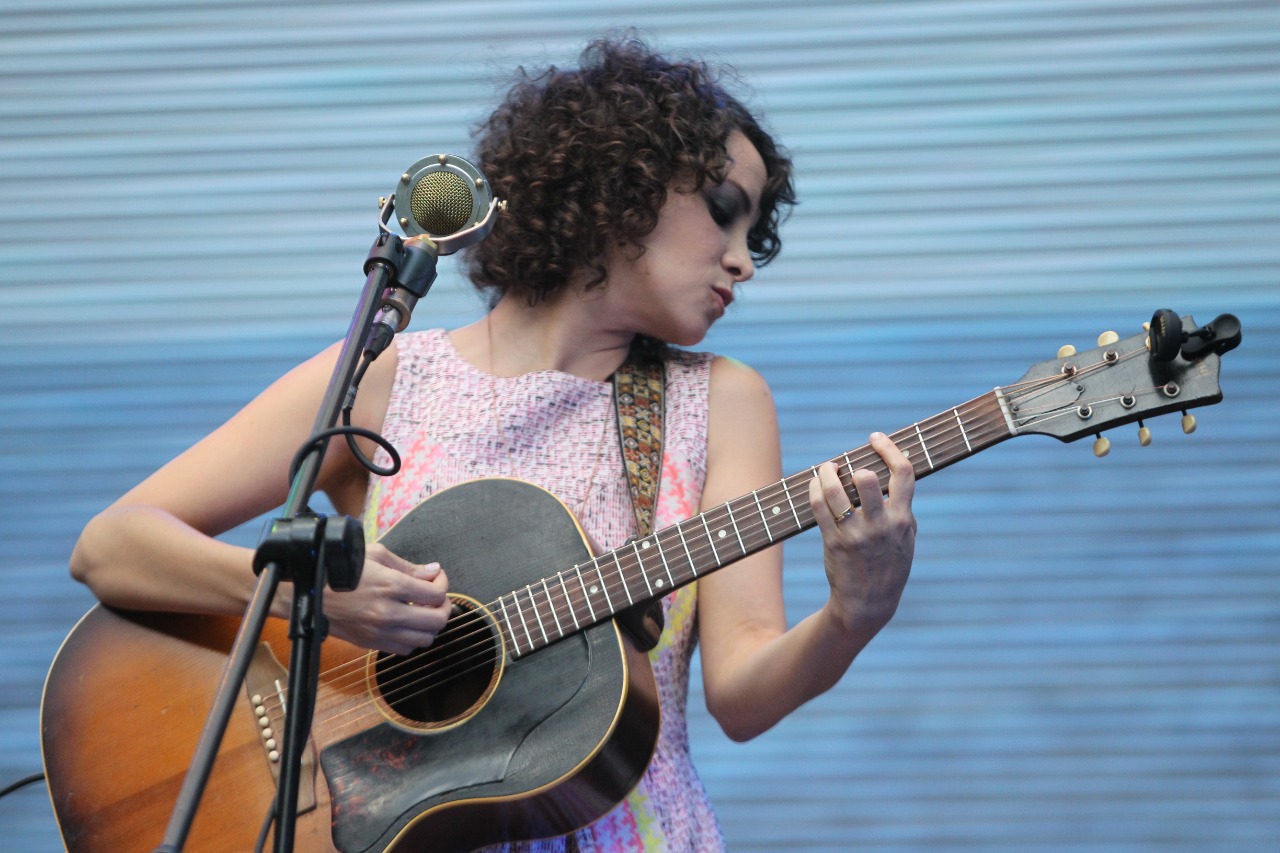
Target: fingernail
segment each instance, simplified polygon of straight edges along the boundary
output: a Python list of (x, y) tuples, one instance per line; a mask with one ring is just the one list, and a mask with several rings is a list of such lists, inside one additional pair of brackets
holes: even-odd
[(429, 563), (422, 567), (426, 575), (428, 580), (433, 579), (440, 573), (441, 567), (439, 563)]
[(884, 438), (885, 434), (881, 432), (873, 432), (870, 437), (873, 440)]

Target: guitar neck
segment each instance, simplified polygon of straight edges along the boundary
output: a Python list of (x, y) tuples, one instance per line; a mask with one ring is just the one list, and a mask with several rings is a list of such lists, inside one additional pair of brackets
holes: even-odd
[[(504, 595), (490, 605), (504, 631), (512, 657), (523, 656), (568, 635), (612, 617), (631, 606), (657, 598), (718, 569), (815, 526), (808, 499), (809, 481), (817, 474), (814, 466), (551, 576)], [(1016, 435), (1017, 431), (1002, 392), (998, 389), (898, 431), (890, 436), (911, 462), (918, 479)], [(889, 471), (880, 456), (867, 444), (831, 459), (846, 490), (852, 487), (852, 471), (865, 468), (877, 473), (882, 493), (888, 490)], [(859, 503), (856, 492), (850, 492), (854, 505)]]

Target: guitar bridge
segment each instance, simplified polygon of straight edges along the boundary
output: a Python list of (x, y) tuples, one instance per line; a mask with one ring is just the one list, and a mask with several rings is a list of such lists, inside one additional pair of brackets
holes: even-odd
[[(281, 754), (280, 748), (284, 733), (287, 710), (287, 669), (277, 660), (268, 644), (262, 643), (255, 649), (244, 684), (245, 692), (256, 722), (261, 749), (277, 787), (279, 783)], [(315, 772), (316, 764), (314, 746), (309, 739), (302, 758), (297, 808), (300, 815), (316, 807)]]

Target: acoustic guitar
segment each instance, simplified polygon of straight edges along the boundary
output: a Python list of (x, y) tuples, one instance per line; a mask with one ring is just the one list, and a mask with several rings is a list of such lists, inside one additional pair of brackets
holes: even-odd
[[(433, 646), (406, 657), (370, 652), (331, 638), (326, 644), (296, 832), (296, 849), (311, 851), (462, 851), (497, 842), (565, 834), (606, 814), (638, 781), (653, 751), (658, 725), (656, 690), (647, 659), (619, 628), (615, 616), (815, 525), (806, 497), (815, 469), (808, 469), (606, 553), (593, 557), (573, 516), (555, 497), (528, 483), (506, 479), (479, 480), (442, 491), (413, 510), (381, 539), (390, 549), (415, 562), (440, 561), (449, 571), (455, 612)], [(72, 853), (149, 851), (159, 843), (239, 624), (234, 618), (122, 611), (99, 605), (76, 625), (57, 654), (46, 682), (42, 708), (42, 748), (51, 797), (64, 842)], [(1113, 334), (1087, 353), (1065, 353), (1034, 366), (1020, 379), (892, 434), (921, 478), (1015, 436), (1040, 433), (1068, 441), (1169, 412), (1184, 411), (1184, 430), (1194, 427), (1188, 409), (1217, 402), (1220, 355), (1239, 341), (1239, 325), (1229, 314), (1217, 319), (1218, 332), (1165, 311), (1170, 328), (1120, 341)], [(278, 738), (286, 711), (287, 625), (269, 620), (189, 835), (189, 851), (251, 851), (275, 795)], [(870, 467), (887, 488), (888, 472), (876, 453), (864, 445), (833, 459), (847, 487), (853, 470)]]

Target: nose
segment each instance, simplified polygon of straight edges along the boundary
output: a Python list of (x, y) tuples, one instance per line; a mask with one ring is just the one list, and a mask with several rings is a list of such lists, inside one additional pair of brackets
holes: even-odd
[(745, 282), (753, 277), (755, 270), (755, 266), (744, 235), (740, 237), (733, 239), (726, 248), (723, 263), (726, 270), (732, 275), (735, 282)]

